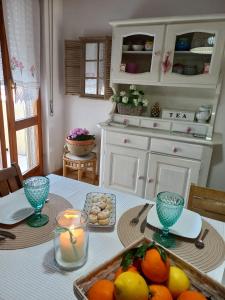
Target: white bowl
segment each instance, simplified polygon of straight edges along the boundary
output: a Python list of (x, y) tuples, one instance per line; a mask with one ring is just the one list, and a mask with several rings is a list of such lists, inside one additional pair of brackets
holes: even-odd
[(144, 49), (144, 45), (134, 45), (136, 44), (132, 45), (132, 49), (135, 51), (142, 51)]

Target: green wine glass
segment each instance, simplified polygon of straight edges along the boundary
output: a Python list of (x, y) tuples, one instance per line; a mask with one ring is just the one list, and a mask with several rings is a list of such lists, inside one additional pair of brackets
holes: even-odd
[(162, 232), (160, 233), (155, 233), (153, 237), (156, 241), (162, 245), (167, 248), (174, 248), (176, 245), (175, 238), (173, 235), (169, 234), (169, 227), (173, 226), (177, 221), (180, 217), (182, 213), (184, 205), (184, 201), (183, 197), (176, 193), (170, 192), (164, 191), (166, 192), (161, 192), (157, 194), (156, 201), (156, 208), (158, 217), (160, 222), (163, 226)]
[(43, 214), (41, 214), (41, 211), (44, 205), (49, 193), (49, 180), (47, 177), (41, 176), (35, 176), (27, 179), (23, 182), (24, 187), (24, 191), (27, 199), (30, 204), (34, 209), (34, 214), (27, 219), (27, 224), (32, 227), (40, 227), (48, 223), (49, 219), (47, 215)]

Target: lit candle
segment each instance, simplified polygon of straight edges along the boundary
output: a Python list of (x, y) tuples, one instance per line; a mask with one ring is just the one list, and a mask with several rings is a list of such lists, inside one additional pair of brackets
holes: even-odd
[(56, 236), (55, 239), (55, 257), (56, 261), (60, 267), (70, 270), (82, 266), (86, 262), (87, 256), (88, 237), (87, 224), (87, 214), (81, 211), (73, 210), (66, 210), (60, 214), (57, 218), (57, 227), (55, 231)]
[(61, 254), (62, 259), (66, 262), (73, 262), (77, 261), (81, 259), (85, 252), (85, 233), (83, 229), (81, 228), (77, 228), (79, 229), (69, 229), (68, 231), (61, 233), (59, 239), (59, 243)]

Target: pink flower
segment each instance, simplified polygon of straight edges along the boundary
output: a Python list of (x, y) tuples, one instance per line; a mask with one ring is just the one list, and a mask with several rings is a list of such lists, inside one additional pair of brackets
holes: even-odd
[(21, 69), (25, 68), (24, 67), (22, 62), (19, 62), (19, 68)]
[(89, 131), (85, 128), (84, 129), (80, 128), (75, 128), (70, 130), (69, 135), (67, 138), (69, 139), (76, 140), (81, 140), (94, 139), (96, 138), (92, 135), (89, 135)]

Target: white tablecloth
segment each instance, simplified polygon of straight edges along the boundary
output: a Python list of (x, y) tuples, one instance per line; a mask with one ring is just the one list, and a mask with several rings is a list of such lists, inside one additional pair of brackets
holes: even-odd
[[(84, 275), (89, 271), (113, 256), (119, 251), (124, 249), (117, 235), (116, 226), (114, 232), (90, 232), (90, 237), (88, 260), (86, 264), (80, 269), (72, 272), (60, 272), (55, 269), (53, 265), (53, 241), (30, 248), (16, 250), (0, 251), (0, 300), (10, 300), (64, 300), (75, 299), (73, 291), (73, 283), (75, 279), (82, 275)], [(53, 175), (49, 175), (51, 187), (50, 192), (60, 195), (72, 203), (75, 209), (82, 209), (88, 192), (95, 191), (110, 191), (98, 187), (59, 176)], [(140, 204), (144, 204), (146, 200), (135, 196), (127, 195), (123, 193), (113, 191), (117, 199), (117, 221), (127, 209)], [(209, 276), (221, 282), (225, 266), (225, 262), (218, 268), (208, 273)], [(208, 222), (215, 227), (225, 240), (225, 223), (207, 219)]]

